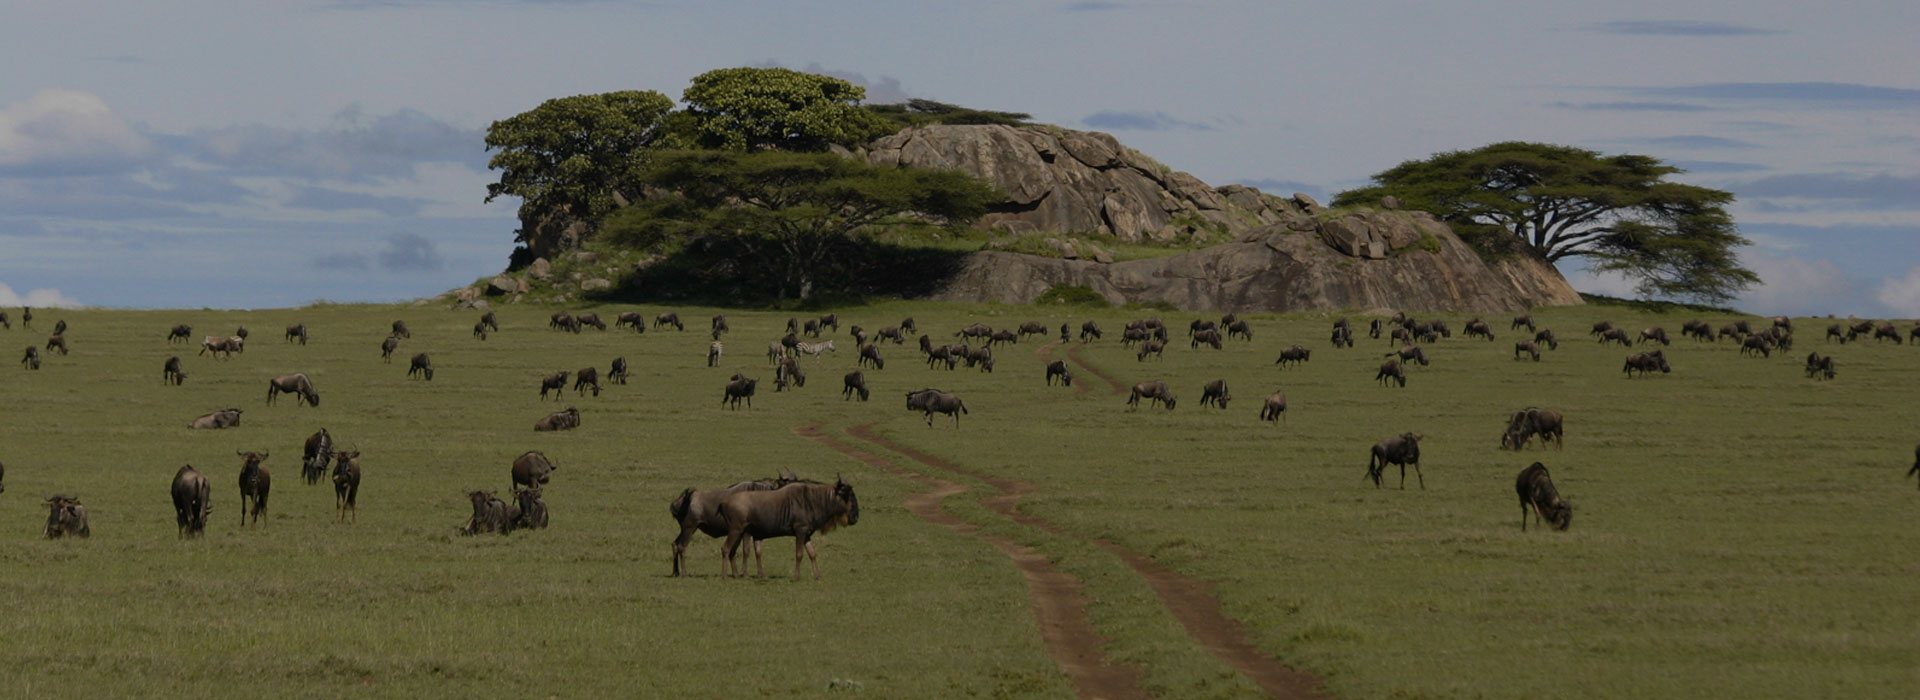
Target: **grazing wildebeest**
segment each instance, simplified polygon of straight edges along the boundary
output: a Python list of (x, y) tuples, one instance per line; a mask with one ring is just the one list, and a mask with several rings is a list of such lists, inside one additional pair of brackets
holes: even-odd
[(1131, 347), (1136, 343), (1144, 342), (1148, 340), (1152, 337), (1145, 328), (1124, 328), (1121, 338), (1121, 343), (1123, 347)]
[(1168, 410), (1174, 410), (1176, 402), (1176, 398), (1166, 383), (1159, 380), (1152, 380), (1138, 383), (1132, 387), (1127, 404), (1131, 410), (1137, 409), (1142, 398), (1147, 399), (1151, 402), (1163, 403)]
[(1650, 341), (1656, 341), (1665, 346), (1670, 345), (1667, 334), (1663, 327), (1649, 327), (1640, 331), (1638, 342), (1644, 344)]
[(473, 514), (469, 521), (459, 529), (463, 535), (496, 532), (504, 535), (511, 531), (513, 521), (508, 518), (506, 504), (487, 491), (478, 490), (467, 493), (473, 508)]
[(636, 332), (644, 332), (645, 328), (645, 321), (643, 317), (639, 312), (631, 311), (618, 313), (613, 327), (617, 329), (624, 326), (633, 328)]
[(959, 331), (955, 333), (955, 337), (963, 337), (970, 340), (975, 339), (987, 339), (992, 336), (993, 330), (987, 325), (978, 323), (974, 323), (965, 327)]
[(782, 360), (776, 369), (776, 387), (777, 391), (789, 385), (803, 389), (806, 378), (795, 358), (787, 358)]
[(408, 339), (412, 337), (405, 323), (400, 320), (396, 320), (391, 325), (391, 330), (390, 335)]
[[(693, 533), (697, 531), (714, 538), (724, 537), (727, 533), (727, 523), (720, 511), (720, 506), (729, 495), (742, 491), (771, 491), (800, 480), (790, 474), (779, 477), (740, 482), (726, 488), (705, 490), (686, 489), (669, 504), (669, 512), (681, 527), (680, 533), (673, 541), (673, 576), (681, 576), (684, 572), (685, 551)], [(723, 558), (722, 575), (728, 574), (724, 546), (722, 550)], [(757, 543), (751, 543), (757, 558), (759, 548)]]
[(484, 322), (476, 322), (472, 331), (472, 335), (483, 341), (487, 339), (487, 334), (488, 328)]
[(922, 410), (928, 426), (931, 427), (931, 417), (935, 412), (947, 414), (953, 418), (953, 425), (957, 426), (960, 415), (968, 413), (963, 401), (954, 394), (934, 389), (925, 389), (917, 392), (909, 392), (907, 396), (907, 409), (912, 410)]
[(958, 359), (954, 356), (952, 346), (940, 346), (929, 349), (926, 355), (928, 367), (932, 368), (937, 362), (944, 362), (949, 370), (955, 369)]
[(1040, 322), (1036, 321), (1029, 321), (1023, 323), (1018, 327), (1017, 332), (1020, 337), (1024, 337), (1028, 335), (1046, 335), (1048, 331), (1046, 326)]
[(1902, 338), (1895, 326), (1892, 322), (1886, 322), (1876, 327), (1872, 338), (1877, 341), (1884, 339), (1892, 340), (1898, 345), (1902, 343)]
[(1543, 447), (1550, 441), (1560, 448), (1564, 448), (1563, 419), (1561, 414), (1555, 411), (1533, 407), (1528, 407), (1513, 414), (1506, 429), (1502, 434), (1501, 449), (1523, 449), (1528, 441), (1537, 436), (1541, 439)]
[(593, 312), (586, 312), (574, 316), (574, 329), (576, 333), (583, 326), (590, 326), (602, 331), (607, 330), (607, 326), (599, 317), (597, 313)]
[(593, 367), (588, 367), (579, 369), (575, 374), (573, 388), (578, 394), (584, 396), (590, 387), (593, 396), (597, 397), (601, 391), (597, 368)]
[(1395, 352), (1387, 353), (1385, 357), (1397, 357), (1400, 361), (1409, 363), (1413, 362), (1417, 362), (1422, 366), (1429, 366), (1430, 364), (1421, 347), (1412, 345), (1404, 345)]
[(1086, 321), (1081, 326), (1079, 338), (1080, 342), (1084, 343), (1089, 342), (1089, 338), (1096, 340), (1100, 339), (1102, 335), (1101, 331), (1098, 326), (1094, 321)]
[(1344, 326), (1335, 326), (1331, 333), (1330, 341), (1335, 348), (1346, 347), (1353, 347), (1354, 343), (1351, 328)]
[(802, 334), (811, 337), (819, 337), (821, 332), (817, 319), (808, 319), (802, 323)]
[(1002, 329), (994, 331), (989, 337), (987, 344), (989, 346), (1001, 343), (1012, 343), (1017, 344), (1020, 337), (1017, 332)]
[(725, 315), (715, 315), (711, 320), (711, 334), (713, 340), (718, 340), (720, 336), (730, 330)]
[(1756, 353), (1763, 357), (1770, 357), (1772, 346), (1771, 340), (1765, 336), (1757, 335), (1748, 335), (1742, 342), (1740, 354), (1746, 356)]
[(1292, 345), (1282, 350), (1275, 364), (1280, 365), (1284, 368), (1299, 363), (1303, 363), (1310, 360), (1310, 350), (1298, 345)]
[[(653, 324), (655, 329), (668, 325), (675, 327), (677, 331), (684, 331), (684, 325), (678, 316), (676, 312), (667, 312), (656, 315)], [(716, 324), (716, 329), (720, 324)]]
[(1821, 356), (1817, 352), (1809, 354), (1806, 364), (1807, 377), (1831, 379), (1835, 378), (1835, 363), (1833, 358), (1829, 356)]
[(1766, 339), (1772, 343), (1776, 349), (1789, 352), (1792, 348), (1792, 339), (1791, 332), (1780, 327), (1774, 326), (1752, 334)]
[(1484, 337), (1489, 341), (1494, 341), (1494, 335), (1489, 325), (1479, 318), (1475, 318), (1466, 323), (1463, 330), (1464, 337)]
[(1638, 353), (1627, 357), (1622, 371), (1632, 378), (1634, 371), (1639, 371), (1643, 377), (1647, 373), (1656, 369), (1663, 373), (1670, 373), (1671, 369), (1663, 355), (1663, 351), (1656, 350), (1650, 353)]
[(580, 425), (580, 415), (577, 408), (571, 407), (565, 410), (553, 413), (538, 420), (534, 427), (535, 432), (572, 430)]
[(617, 357), (612, 361), (608, 375), (609, 379), (614, 382), (620, 384), (625, 385), (630, 374), (627, 359), (623, 357)]
[[(248, 524), (248, 515), (252, 516), (252, 525), (257, 527), (259, 515), (266, 509), (271, 485), (271, 475), (262, 463), (269, 456), (269, 452), (235, 452), (243, 458), (243, 466), (239, 476), (239, 486), (242, 498), (241, 517), (240, 523), (244, 526)], [(250, 500), (252, 505), (250, 511), (248, 505)]]
[(1219, 334), (1215, 329), (1204, 329), (1195, 334), (1190, 341), (1190, 348), (1196, 348), (1202, 344), (1208, 345), (1217, 350), (1222, 349), (1222, 341)]
[(279, 393), (296, 393), (296, 405), (304, 403), (317, 408), (320, 398), (305, 374), (301, 373), (294, 373), (276, 377), (270, 380), (266, 403), (271, 406)]
[(1046, 366), (1045, 375), (1048, 386), (1053, 385), (1055, 377), (1060, 377), (1063, 386), (1072, 386), (1073, 376), (1064, 360), (1053, 360)]
[(875, 370), (883, 369), (884, 365), (884, 361), (880, 356), (876, 346), (872, 344), (866, 344), (860, 348), (857, 366), (865, 367), (870, 364)]
[(1683, 336), (1694, 338), (1697, 342), (1702, 341), (1712, 342), (1714, 338), (1712, 329), (1710, 324), (1702, 320), (1692, 319), (1683, 323), (1682, 330)]
[(830, 339), (819, 343), (811, 343), (801, 342), (796, 344), (794, 348), (797, 353), (804, 353), (817, 358), (822, 352), (833, 352), (837, 353), (837, 349), (833, 340)]
[(1532, 360), (1536, 362), (1540, 361), (1541, 354), (1534, 342), (1530, 341), (1518, 341), (1514, 347), (1514, 359), (1519, 360), (1524, 355), (1530, 356)]
[(1235, 320), (1228, 324), (1226, 338), (1231, 339), (1237, 336), (1249, 341), (1253, 339), (1249, 324), (1243, 320)]
[[(731, 576), (733, 556), (743, 539), (758, 542), (777, 537), (793, 536), (796, 540), (794, 577), (799, 580), (803, 555), (811, 562), (816, 579), (820, 578), (816, 551), (811, 540), (814, 534), (827, 533), (838, 527), (856, 525), (859, 517), (859, 505), (853, 488), (838, 477), (833, 485), (804, 482), (793, 483), (771, 491), (742, 490), (728, 495), (720, 506), (722, 518), (729, 525), (723, 553)], [(740, 577), (745, 576), (745, 553), (741, 552)], [(764, 579), (764, 568), (760, 567), (759, 574)]]
[(1164, 359), (1164, 353), (1165, 343), (1158, 340), (1148, 340), (1141, 344), (1137, 357), (1137, 361), (1144, 361), (1145, 357), (1149, 355), (1154, 355), (1158, 359)]
[(186, 376), (182, 369), (181, 362), (177, 356), (173, 356), (166, 361), (163, 367), (163, 383), (171, 383), (177, 386), (183, 383)]
[(1375, 380), (1381, 382), (1384, 386), (1389, 379), (1396, 380), (1401, 388), (1406, 385), (1406, 377), (1398, 360), (1388, 360), (1380, 365)]
[(990, 345), (984, 345), (979, 348), (969, 349), (963, 355), (967, 363), (967, 367), (985, 367), (990, 368), (992, 360), (992, 353)]
[(870, 335), (865, 329), (858, 325), (852, 325), (848, 330), (850, 336), (855, 342), (855, 346), (859, 347), (870, 343)]
[(191, 421), (189, 425), (189, 429), (217, 429), (238, 426), (242, 411), (239, 408), (230, 408), (203, 415)]
[(1404, 490), (1404, 479), (1406, 467), (1410, 465), (1414, 467), (1421, 488), (1424, 489), (1424, 477), (1419, 465), (1419, 450), (1418, 443), (1422, 436), (1409, 432), (1383, 440), (1373, 446), (1366, 476), (1374, 481), (1377, 488), (1381, 488), (1385, 466), (1396, 464), (1400, 466), (1400, 488)]
[(1382, 321), (1379, 319), (1372, 319), (1369, 324), (1369, 338), (1376, 339), (1380, 338), (1383, 325)]
[(192, 326), (185, 324), (178, 324), (171, 328), (168, 337), (168, 341), (170, 344), (177, 341), (183, 342), (189, 340), (192, 332)]
[(723, 395), (722, 404), (737, 410), (742, 400), (745, 400), (747, 408), (751, 408), (752, 399), (758, 379), (748, 379), (736, 373), (731, 380), (725, 385)]
[(1411, 330), (1401, 327), (1395, 327), (1389, 334), (1389, 339), (1391, 343), (1410, 344), (1414, 342), (1414, 336)]
[(718, 364), (723, 355), (723, 342), (716, 340), (710, 342), (707, 354), (707, 366), (712, 367)]
[(1557, 350), (1557, 341), (1551, 329), (1542, 329), (1535, 333), (1534, 343), (1547, 346), (1550, 350)]
[(896, 345), (905, 343), (901, 331), (896, 327), (884, 327), (875, 332), (874, 337), (878, 340), (892, 340)]
[(1836, 338), (1843, 344), (1855, 337), (1850, 334), (1846, 333), (1843, 324), (1835, 323), (1828, 326), (1825, 339), (1829, 342), (1833, 342)]
[(918, 334), (917, 324), (913, 318), (909, 317), (902, 320), (898, 325), (901, 330), (907, 333)]
[(528, 451), (516, 458), (511, 467), (510, 489), (523, 486), (530, 487), (548, 483), (552, 472), (557, 471), (557, 466), (540, 451)]
[(1572, 508), (1558, 494), (1546, 467), (1541, 462), (1535, 462), (1519, 472), (1515, 486), (1522, 513), (1522, 530), (1526, 531), (1526, 518), (1529, 506), (1533, 508), (1537, 526), (1542, 518), (1556, 530), (1566, 530), (1570, 525)]
[(41, 363), (40, 351), (37, 346), (26, 346), (25, 353), (21, 362), (23, 366), (27, 366), (32, 370), (39, 370)]
[(541, 379), (540, 396), (543, 401), (551, 390), (554, 394), (558, 401), (563, 394), (569, 373), (565, 371), (560, 371)]
[(423, 352), (413, 356), (410, 361), (410, 367), (408, 371), (408, 377), (410, 378), (418, 374), (423, 376), (425, 381), (432, 381), (434, 374), (429, 355)]
[(572, 317), (568, 312), (560, 311), (550, 315), (549, 329), (553, 329), (568, 330), (572, 324)]
[(1199, 402), (1201, 406), (1213, 405), (1224, 410), (1231, 398), (1225, 379), (1216, 379), (1204, 385), (1202, 397)]
[(843, 400), (848, 400), (857, 394), (860, 400), (864, 402), (869, 399), (869, 391), (866, 386), (863, 373), (857, 370), (845, 375), (843, 379)]
[(46, 536), (50, 539), (57, 539), (63, 537), (77, 537), (86, 538), (91, 536), (85, 507), (74, 497), (56, 494), (48, 497), (45, 504), (51, 509), (45, 530)]
[(171, 496), (176, 510), (179, 535), (184, 538), (202, 535), (206, 524), (206, 519), (211, 508), (209, 480), (189, 464), (179, 469), (171, 485)]
[(483, 325), (489, 330), (496, 332), (499, 330), (495, 313), (489, 310), (480, 317), (479, 323)]
[(1533, 332), (1536, 330), (1534, 322), (1530, 314), (1513, 317), (1510, 330), (1516, 330), (1524, 326), (1528, 332)]
[(308, 485), (317, 484), (333, 456), (333, 440), (326, 429), (322, 428), (306, 440), (303, 446), (302, 467), (302, 476)]
[(1590, 335), (1595, 336), (1599, 336), (1611, 330), (1615, 330), (1613, 324), (1609, 321), (1600, 321), (1593, 324)]
[[(69, 351), (63, 336), (57, 334), (49, 337), (45, 347), (49, 350), (58, 350), (61, 355), (67, 355)], [(1896, 335), (1896, 341), (1898, 340)]]
[(1284, 392), (1276, 391), (1265, 398), (1260, 416), (1263, 421), (1276, 422), (1282, 419), (1287, 409), (1287, 401)]
[(384, 361), (390, 363), (392, 355), (399, 345), (400, 337), (396, 335), (390, 335), (382, 341), (381, 348), (381, 356)]
[(296, 340), (302, 345), (308, 344), (308, 332), (307, 327), (303, 324), (288, 325), (285, 329), (285, 342), (292, 342)]
[(332, 475), (332, 479), (336, 493), (336, 505), (340, 512), (338, 521), (347, 520), (350, 511), (354, 521), (357, 521), (357, 492), (361, 479), (361, 468), (357, 460), (360, 451), (355, 450), (342, 452), (335, 456), (336, 462)]
[(1630, 347), (1632, 342), (1624, 329), (1615, 328), (1603, 332), (1599, 341), (1602, 345), (1608, 342), (1617, 342), (1624, 347)]
[(1217, 331), (1218, 326), (1213, 321), (1196, 319), (1190, 322), (1189, 329), (1189, 336), (1191, 338), (1201, 331), (1210, 330)]
[(1737, 325), (1729, 323), (1722, 326), (1717, 333), (1716, 338), (1723, 337), (1730, 337), (1736, 340), (1744, 338), (1746, 334), (1740, 330)]

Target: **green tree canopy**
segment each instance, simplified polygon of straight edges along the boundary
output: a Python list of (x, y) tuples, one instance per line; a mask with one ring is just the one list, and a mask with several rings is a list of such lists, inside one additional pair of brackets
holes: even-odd
[(997, 125), (1018, 126), (1026, 124), (1032, 115), (1024, 113), (980, 110), (924, 99), (912, 99), (907, 102), (895, 104), (865, 105), (867, 110), (892, 122), (901, 129), (935, 124), (946, 125)]
[(1492, 227), (1511, 233), (1549, 263), (1573, 256), (1589, 258), (1593, 269), (1623, 273), (1637, 281), (1641, 296), (1686, 297), (1721, 304), (1760, 279), (1740, 264), (1732, 248), (1747, 243), (1724, 208), (1734, 200), (1729, 192), (1665, 181), (1666, 176), (1684, 171), (1642, 154), (1608, 156), (1579, 148), (1526, 142), (1502, 142), (1474, 150), (1441, 153), (1424, 160), (1408, 161), (1372, 177), (1374, 185), (1338, 194), (1334, 206), (1376, 204), (1387, 196), (1397, 197), (1405, 208), (1429, 211), (1458, 228)]
[(740, 68), (717, 69), (697, 76), (683, 94), (687, 145), (699, 148), (741, 151), (773, 149), (791, 151), (821, 151), (833, 144), (853, 146), (896, 130), (894, 125), (859, 107), (866, 90), (840, 79), (779, 68)]
[(697, 151), (660, 152), (641, 181), (668, 194), (621, 211), (608, 221), (606, 231), (618, 242), (645, 248), (700, 238), (720, 238), (743, 264), (743, 273), (761, 277), (778, 298), (809, 299), (820, 281), (843, 272), (838, 254), (846, 252), (865, 227), (895, 224), (960, 225), (979, 217), (999, 195), (989, 184), (960, 171), (880, 167), (828, 153)]
[(522, 241), (530, 234), (524, 227), (550, 213), (564, 213), (594, 222), (626, 201), (636, 199), (638, 176), (647, 166), (647, 153), (662, 136), (664, 119), (673, 108), (672, 99), (654, 91), (625, 91), (552, 99), (527, 112), (491, 124), (486, 135), (487, 151), (499, 150), (490, 160), (489, 168), (501, 171), (497, 182), (488, 185), (487, 202), (502, 195), (521, 196)]

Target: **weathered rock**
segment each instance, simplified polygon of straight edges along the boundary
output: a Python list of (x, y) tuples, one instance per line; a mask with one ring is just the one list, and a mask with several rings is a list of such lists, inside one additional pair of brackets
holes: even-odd
[(485, 293), (492, 295), (500, 295), (513, 294), (522, 292), (521, 282), (506, 274), (503, 273), (495, 276), (489, 283)]
[(1292, 194), (1292, 198), (1296, 206), (1306, 213), (1311, 214), (1316, 214), (1322, 209), (1315, 199), (1304, 193), (1297, 192)]
[(542, 257), (536, 259), (528, 265), (527, 272), (532, 277), (543, 281), (551, 279), (551, 264), (546, 258)]
[(1088, 256), (1096, 262), (1104, 264), (1108, 264), (1113, 262), (1113, 257), (1111, 253), (1105, 249), (1089, 241), (1083, 240), (1079, 242), (1079, 246), (1086, 251)]
[(610, 289), (613, 285), (612, 281), (602, 278), (590, 278), (580, 282), (579, 286), (582, 291), (596, 291)]
[(1396, 196), (1390, 195), (1385, 195), (1380, 202), (1380, 208), (1388, 210), (1397, 210), (1401, 208), (1401, 202)]

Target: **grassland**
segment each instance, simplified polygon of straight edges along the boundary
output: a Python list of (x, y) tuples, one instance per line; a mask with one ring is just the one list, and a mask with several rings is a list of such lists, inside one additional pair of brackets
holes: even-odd
[[(1513, 361), (1504, 317), (1493, 319), (1500, 341), (1442, 340), (1402, 390), (1372, 383), (1385, 341), (1330, 349), (1325, 314), (1252, 317), (1256, 339), (1139, 362), (1110, 336), (1078, 355), (1123, 383), (1164, 378), (1181, 396), (1179, 409), (1130, 411), (1090, 370), (1075, 369), (1088, 393), (1043, 385), (1039, 341), (999, 349), (996, 373), (927, 369), (910, 346), (886, 346), (887, 370), (867, 370), (873, 402), (842, 402), (838, 377), (855, 367), (852, 345), (807, 363), (808, 387), (775, 395), (764, 351), (789, 314), (733, 312), (723, 366), (704, 366), (706, 309), (677, 308), (690, 330), (564, 334), (546, 329), (547, 307), (501, 309), (502, 330), (484, 342), (469, 336), (475, 314), (426, 306), (326, 306), (260, 311), (40, 310), (34, 331), (0, 330), (13, 353), (65, 318), (73, 354), (0, 372), (0, 459), (7, 467), (0, 522), (4, 694), (276, 696), (704, 696), (1061, 697), (1073, 692), (1041, 645), (1020, 572), (988, 542), (914, 518), (899, 504), (925, 485), (840, 455), (794, 433), (816, 423), (837, 437), (856, 425), (974, 472), (1032, 483), (1021, 509), (1061, 527), (1057, 534), (1016, 523), (984, 504), (988, 483), (944, 472), (972, 488), (944, 511), (1039, 551), (1083, 583), (1109, 658), (1140, 667), (1147, 690), (1164, 697), (1250, 697), (1257, 689), (1189, 638), (1144, 582), (1100, 538), (1205, 582), (1263, 652), (1319, 675), (1338, 697), (1907, 697), (1920, 683), (1920, 540), (1912, 527), (1920, 494), (1900, 479), (1913, 457), (1916, 347), (1819, 343), (1824, 321), (1800, 319), (1798, 352), (1746, 360), (1731, 346), (1674, 342), (1671, 375), (1625, 379), (1618, 346), (1598, 347), (1583, 331), (1594, 320), (1677, 330), (1685, 316), (1578, 307), (1535, 313), (1565, 341), (1539, 363)], [(720, 581), (714, 543), (696, 540), (690, 579), (669, 579), (667, 501), (685, 489), (788, 471), (857, 484), (861, 522), (820, 539), (824, 580), (790, 581), (790, 540), (770, 542), (767, 580)], [(470, 488), (505, 489), (510, 459), (534, 448), (561, 465), (547, 491), (553, 528), (505, 536), (457, 537)], [(839, 310), (843, 321), (874, 329), (913, 315), (937, 339), (964, 325), (1097, 320), (1111, 331), (1142, 312), (891, 303)], [(331, 489), (297, 480), (300, 441), (321, 426), (364, 455), (358, 523), (335, 524)], [(1520, 531), (1512, 475), (1538, 458), (1576, 509), (1570, 532)], [(1426, 490), (1362, 482), (1368, 446), (1403, 431), (1422, 432)], [(185, 462), (215, 480), (215, 515), (204, 540), (178, 540), (165, 486)], [(1533, 404), (1567, 415), (1566, 449), (1500, 452), (1497, 435), (1508, 413)], [(539, 402), (540, 375), (608, 363), (616, 355), (632, 362), (634, 379), (599, 396)], [(237, 450), (271, 449), (275, 488), (261, 528), (238, 528)], [(40, 496), (77, 494), (93, 512), (91, 540), (43, 541)], [(164, 340), (173, 323), (192, 323), (196, 336), (246, 325), (255, 332), (244, 355), (216, 361)], [(900, 391), (927, 385), (960, 393), (970, 410), (957, 426), (902, 411)], [(322, 406), (263, 405), (267, 378), (299, 370), (315, 380)], [(763, 378), (753, 411), (722, 411), (719, 386), (735, 371)], [(246, 410), (238, 429), (188, 431), (191, 417), (231, 405)], [(534, 419), (571, 404), (584, 414), (578, 431), (534, 434)], [(1799, 365), (1810, 348), (1839, 358), (1838, 380), (1807, 380)], [(1237, 398), (1226, 412), (1198, 407), (1199, 385), (1224, 377)], [(1280, 427), (1257, 422), (1260, 396), (1284, 388), (1292, 408)], [(395, 318), (414, 329), (390, 365), (377, 346)], [(405, 356), (426, 351), (439, 371), (433, 383), (405, 379)], [(159, 365), (173, 353), (187, 361), (187, 384), (163, 388)], [(1293, 342), (1314, 348), (1307, 365), (1282, 371), (1272, 360)], [(309, 346), (281, 343), (279, 329), (300, 321), (313, 329)], [(866, 443), (908, 471), (925, 466)], [(1160, 313), (1178, 327), (1195, 314)]]

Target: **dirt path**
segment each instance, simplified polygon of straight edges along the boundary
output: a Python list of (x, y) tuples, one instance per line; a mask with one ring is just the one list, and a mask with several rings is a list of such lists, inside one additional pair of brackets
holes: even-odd
[(1111, 376), (1096, 366), (1086, 361), (1079, 356), (1080, 345), (1074, 345), (1068, 348), (1068, 357), (1092, 374), (1101, 379), (1111, 386), (1113, 394), (1118, 395), (1126, 392), (1126, 388)]
[[(1051, 349), (1062, 344), (1062, 341), (1054, 341), (1046, 344), (1038, 349), (1037, 354), (1043, 365), (1048, 364), (1052, 361), (1051, 354)], [(1082, 381), (1075, 389), (1075, 397), (1083, 396), (1091, 391), (1092, 386)], [(1068, 354), (1071, 355), (1071, 349)]]
[(903, 507), (921, 519), (988, 542), (1008, 556), (1023, 575), (1029, 588), (1029, 597), (1045, 648), (1074, 686), (1078, 698), (1151, 698), (1143, 687), (1140, 669), (1111, 663), (1102, 652), (1108, 642), (1092, 627), (1086, 616), (1087, 600), (1081, 582), (1053, 565), (1043, 553), (1007, 539), (979, 534), (979, 527), (939, 510), (942, 500), (969, 490), (959, 483), (899, 468), (886, 458), (832, 438), (814, 424), (794, 429), (797, 434), (878, 469), (931, 486), (932, 490), (905, 497)]
[[(994, 510), (1022, 524), (1094, 544), (1114, 553), (1149, 584), (1161, 601), (1191, 636), (1214, 656), (1249, 677), (1271, 698), (1322, 698), (1319, 678), (1286, 666), (1260, 652), (1252, 645), (1245, 625), (1224, 615), (1218, 600), (1212, 596), (1210, 583), (1187, 577), (1107, 540), (1080, 538), (1050, 522), (1017, 509), (1020, 497), (1035, 490), (1026, 482), (974, 472), (949, 461), (902, 446), (874, 433), (868, 424), (847, 429), (849, 435), (908, 457), (924, 465), (977, 479), (994, 487), (998, 493), (982, 501)], [(1096, 369), (1082, 362), (1089, 370), (1102, 377)]]

